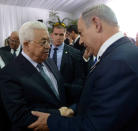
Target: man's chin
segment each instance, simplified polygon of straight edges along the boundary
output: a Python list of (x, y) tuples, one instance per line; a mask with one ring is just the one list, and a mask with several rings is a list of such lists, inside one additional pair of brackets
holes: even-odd
[(48, 54), (46, 54), (42, 56), (41, 58), (44, 62), (48, 57)]
[(63, 42), (57, 42), (56, 46), (60, 46)]

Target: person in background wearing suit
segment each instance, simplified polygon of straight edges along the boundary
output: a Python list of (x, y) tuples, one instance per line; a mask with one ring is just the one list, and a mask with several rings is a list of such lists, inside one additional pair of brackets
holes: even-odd
[[(72, 100), (77, 100), (78, 102), (81, 91), (81, 90), (84, 84), (85, 78), (84, 71), (84, 67), (82, 61), (82, 57), (80, 51), (64, 43), (65, 35), (66, 31), (64, 26), (60, 24), (56, 24), (54, 25), (53, 26), (53, 31), (51, 35), (52, 40), (52, 44), (50, 52), (50, 58), (53, 58), (57, 66), (59, 71), (60, 71), (62, 76), (64, 80), (65, 86), (68, 87), (69, 91), (68, 90), (69, 96), (71, 93), (73, 94), (71, 95), (75, 97), (69, 98), (70, 102)], [(71, 91), (70, 93), (70, 89), (74, 91), (72, 92)]]
[(15, 57), (18, 56), (21, 50), (21, 48), (19, 40), (19, 36), (17, 31), (13, 31), (10, 36), (8, 40), (9, 44), (9, 46), (1, 47), (0, 50), (6, 51), (10, 53)]
[(30, 21), (22, 25), (19, 31), (20, 42), (23, 49), (20, 55), (4, 68), (0, 71), (0, 81), (1, 89), (0, 87), (2, 102), (10, 119), (12, 123), (12, 131), (28, 131), (27, 126), (33, 122), (38, 119), (31, 114), (31, 110), (41, 111), (48, 112), (52, 114), (62, 115), (65, 116), (70, 116), (74, 114), (73, 110), (67, 107), (68, 105), (66, 95), (66, 89), (64, 88), (63, 81), (57, 68), (55, 64), (52, 59), (48, 58), (49, 51), (50, 47), (49, 41), (49, 37), (46, 26), (42, 23), (37, 21)]
[(80, 36), (78, 30), (77, 25), (70, 25), (67, 29), (67, 34), (69, 35), (70, 39), (71, 39), (73, 40), (72, 45), (73, 47), (79, 50), (80, 50), (83, 60), (83, 63), (85, 72), (85, 76), (87, 76), (88, 72), (89, 72), (90, 68), (93, 64), (93, 56), (89, 51), (89, 49), (85, 47), (85, 43), (82, 43), (84, 42), (80, 40)]
[(68, 45), (72, 45), (73, 41), (71, 37), (70, 39), (70, 36), (68, 32), (65, 33), (65, 38), (64, 43)]
[(28, 127), (41, 131), (41, 129), (45, 130), (56, 131), (57, 129), (60, 131), (138, 131), (138, 68), (138, 61), (136, 60), (138, 57), (138, 49), (135, 45), (130, 42), (129, 38), (125, 37), (123, 33), (119, 31), (118, 23), (115, 15), (113, 11), (107, 6), (103, 4), (98, 4), (100, 5), (96, 5), (82, 13), (81, 17), (79, 19), (78, 23), (78, 27), (80, 34), (80, 38), (90, 49), (92, 53), (97, 57), (97, 61), (93, 67), (92, 67), (87, 79), (86, 84), (83, 90), (78, 106), (77, 115), (71, 118), (63, 117), (45, 113), (37, 112), (31, 112), (38, 117), (37, 121)]
[(72, 46), (77, 49), (81, 51), (82, 52), (83, 52), (85, 48), (84, 45), (80, 42), (80, 38), (78, 30), (77, 25), (70, 25), (67, 29), (67, 34), (68, 32), (69, 36), (73, 41)]
[(9, 44), (9, 46), (1, 47), (0, 50), (0, 68), (2, 68), (15, 58), (17, 56), (18, 56), (21, 51), (21, 48), (19, 40), (19, 36), (17, 31), (13, 31), (15, 32), (12, 32), (9, 38), (8, 40), (7, 38), (7, 40)]

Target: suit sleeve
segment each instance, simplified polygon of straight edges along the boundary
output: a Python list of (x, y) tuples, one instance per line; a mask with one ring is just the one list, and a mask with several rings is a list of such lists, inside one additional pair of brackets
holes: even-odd
[(23, 90), (22, 85), (19, 84), (18, 80), (14, 80), (14, 79), (10, 77), (10, 75), (2, 73), (3, 74), (0, 74), (1, 95), (2, 99), (3, 102), (9, 117), (13, 124), (17, 126), (18, 127), (26, 127), (30, 124), (34, 122), (37, 118), (31, 114), (31, 110), (27, 107), (27, 104), (24, 98)]
[(85, 80), (85, 73), (84, 69), (83, 60), (81, 55), (79, 51), (75, 52), (77, 53), (74, 52), (71, 54), (73, 67), (73, 71), (74, 81), (73, 79), (72, 83), (66, 83), (64, 84), (66, 89), (67, 95), (67, 97), (69, 104), (76, 103), (79, 101), (82, 90), (84, 86)]

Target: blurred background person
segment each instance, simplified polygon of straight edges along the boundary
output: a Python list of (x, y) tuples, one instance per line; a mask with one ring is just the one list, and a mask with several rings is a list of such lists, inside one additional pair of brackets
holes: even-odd
[[(85, 79), (85, 74), (83, 62), (81, 54), (79, 50), (72, 47), (64, 43), (65, 35), (66, 31), (65, 27), (61, 24), (60, 23), (58, 24), (53, 25), (53, 27), (51, 36), (52, 40), (50, 54), (49, 56), (54, 60), (64, 80), (64, 85), (68, 87), (69, 87), (69, 89), (68, 93), (70, 94), (72, 93), (72, 97), (73, 96), (75, 97), (70, 98), (70, 101), (79, 100), (79, 97), (82, 89), (84, 85)], [(70, 91), (71, 87), (72, 88), (74, 92), (71, 92)]]

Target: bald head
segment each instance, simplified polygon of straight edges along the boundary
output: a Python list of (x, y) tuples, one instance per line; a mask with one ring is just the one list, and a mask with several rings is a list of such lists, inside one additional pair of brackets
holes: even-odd
[(18, 38), (19, 38), (19, 35), (17, 31), (15, 31), (11, 33), (11, 37), (15, 38), (13, 37)]

